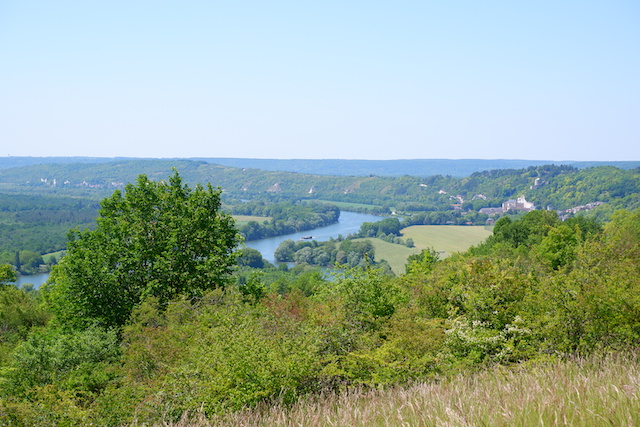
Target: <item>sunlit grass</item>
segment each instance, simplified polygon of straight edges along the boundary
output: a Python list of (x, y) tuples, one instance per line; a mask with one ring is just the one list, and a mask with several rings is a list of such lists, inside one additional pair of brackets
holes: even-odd
[(44, 262), (50, 262), (52, 258), (54, 258), (58, 260), (61, 258), (65, 251), (61, 250), (56, 252), (46, 254), (42, 256)]
[(271, 220), (271, 217), (260, 216), (244, 215), (232, 215), (233, 218), (237, 224), (242, 224), (247, 223), (251, 221), (255, 221), (259, 223), (264, 223), (262, 222)]
[(355, 239), (358, 240), (368, 240), (373, 244), (375, 251), (375, 260), (379, 261), (383, 259), (387, 261), (396, 275), (405, 273), (405, 265), (409, 256), (420, 253), (420, 249), (416, 248), (409, 248), (403, 245), (397, 244), (389, 243), (377, 238), (367, 238), (365, 239)]
[(464, 252), (472, 246), (479, 244), (492, 234), (492, 231), (483, 226), (465, 226), (443, 225), (420, 225), (404, 228), (402, 232), (403, 239), (412, 238), (417, 249), (423, 249), (432, 248), (439, 252), (443, 252), (442, 256), (447, 256), (455, 252)]
[(185, 418), (173, 426), (200, 425), (272, 426), (532, 426), (536, 425), (605, 426), (640, 426), (640, 368), (637, 357), (610, 356), (604, 357), (515, 368), (496, 368), (474, 375), (461, 375), (445, 381), (419, 384), (386, 390), (354, 390), (341, 394), (329, 394), (301, 401), (290, 407), (275, 405), (262, 407), (209, 419), (200, 414)]
[(464, 252), (472, 246), (480, 243), (493, 233), (486, 226), (454, 226), (432, 225), (423, 225), (421, 226), (411, 226), (402, 230), (402, 240), (413, 238), (415, 247), (409, 248), (403, 245), (389, 243), (377, 238), (357, 239), (361, 240), (368, 240), (374, 245), (376, 262), (385, 259), (396, 274), (404, 274), (407, 258), (411, 255), (419, 253), (423, 249), (431, 248), (440, 253), (440, 258), (444, 258), (455, 252)]

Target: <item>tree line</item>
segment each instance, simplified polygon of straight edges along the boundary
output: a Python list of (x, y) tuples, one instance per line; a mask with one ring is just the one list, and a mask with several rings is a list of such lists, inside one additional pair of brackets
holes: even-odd
[(338, 222), (340, 214), (339, 208), (335, 205), (323, 203), (297, 203), (293, 204), (289, 202), (271, 204), (262, 202), (235, 204), (231, 211), (236, 214), (263, 216), (271, 218), (260, 223), (256, 221), (249, 221), (243, 225), (239, 226), (239, 230), (246, 240), (255, 240), (309, 230)]

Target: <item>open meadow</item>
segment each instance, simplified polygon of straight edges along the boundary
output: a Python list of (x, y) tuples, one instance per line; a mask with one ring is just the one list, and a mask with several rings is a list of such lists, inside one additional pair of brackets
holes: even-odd
[(473, 375), (460, 375), (441, 382), (420, 383), (411, 386), (390, 388), (386, 390), (354, 390), (341, 394), (329, 393), (323, 396), (301, 401), (290, 407), (275, 405), (265, 406), (212, 419), (197, 416), (185, 418), (174, 426), (199, 425), (272, 426), (503, 426), (601, 426), (605, 425), (626, 426), (640, 425), (640, 374), (637, 356), (614, 355), (533, 365), (523, 368), (496, 367)]
[(390, 243), (377, 238), (357, 239), (361, 240), (368, 240), (375, 246), (375, 261), (386, 260), (390, 265), (395, 274), (404, 274), (406, 261), (409, 256), (420, 253), (424, 249), (432, 248), (439, 253), (440, 259), (445, 258), (455, 252), (463, 252), (472, 246), (480, 243), (493, 233), (485, 226), (454, 226), (432, 225), (409, 226), (402, 230), (402, 236), (405, 240), (409, 238), (414, 240), (415, 247), (411, 248), (402, 245)]
[(246, 215), (232, 215), (233, 218), (236, 223), (236, 224), (241, 225), (245, 224), (251, 221), (255, 221), (259, 223), (264, 223), (262, 222), (271, 220), (271, 217), (260, 216)]
[(402, 235), (405, 240), (409, 238), (413, 239), (416, 248), (420, 250), (431, 248), (441, 253), (439, 258), (444, 258), (456, 252), (461, 252), (465, 251), (471, 247), (480, 243), (492, 234), (492, 230), (484, 226), (466, 226), (444, 225), (418, 225), (405, 228), (401, 231)]
[(355, 239), (358, 240), (368, 240), (373, 244), (375, 251), (375, 261), (378, 262), (384, 259), (388, 262), (391, 268), (396, 275), (404, 274), (406, 261), (409, 256), (420, 253), (421, 250), (417, 248), (409, 248), (403, 245), (386, 242), (378, 238), (368, 238), (364, 239)]

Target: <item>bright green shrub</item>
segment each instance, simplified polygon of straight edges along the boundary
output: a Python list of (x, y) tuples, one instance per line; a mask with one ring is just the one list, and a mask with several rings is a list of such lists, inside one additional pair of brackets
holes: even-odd
[(27, 339), (17, 347), (13, 353), (13, 360), (2, 374), (3, 385), (2, 392), (17, 395), (30, 395), (35, 388), (53, 385), (62, 390), (72, 390), (88, 398), (97, 395), (114, 376), (109, 366), (118, 360), (120, 353), (117, 335), (114, 331), (108, 331), (95, 327), (90, 327), (83, 330), (63, 331), (50, 329), (32, 332)]
[(32, 328), (37, 327), (44, 326), (50, 318), (50, 314), (39, 305), (35, 299), (23, 291), (18, 289), (11, 285), (0, 285), (0, 366), (8, 361), (10, 351), (16, 344), (25, 339)]
[[(170, 304), (166, 312), (154, 326), (148, 322), (155, 315), (137, 316), (135, 321), (147, 324), (133, 324), (125, 330), (124, 357), (127, 374), (123, 389), (139, 397), (132, 416), (141, 422), (157, 422), (160, 418), (178, 419), (185, 412), (200, 408), (207, 413), (212, 413), (249, 406), (271, 399), (279, 399), (290, 402), (310, 388), (318, 371), (317, 346), (318, 339), (313, 329), (291, 317), (275, 317), (261, 305), (244, 305), (236, 298), (228, 296), (221, 300), (193, 304), (177, 301)], [(106, 394), (99, 403), (104, 407), (113, 407), (118, 402), (108, 401)], [(108, 395), (117, 400), (123, 397), (120, 392), (114, 390)]]
[(341, 368), (345, 376), (352, 383), (374, 386), (398, 384), (429, 379), (441, 371), (441, 354), (445, 339), (445, 322), (441, 319), (426, 319), (420, 316), (414, 308), (404, 308), (396, 312), (382, 332), (384, 339), (371, 348), (357, 350), (346, 355), (341, 360)]
[(75, 426), (96, 424), (101, 425), (106, 424), (101, 422), (96, 423), (91, 417), (91, 410), (78, 399), (75, 390), (64, 390), (54, 385), (38, 386), (30, 390), (30, 398), (26, 399), (19, 396), (0, 396), (0, 425), (32, 427), (33, 426)]

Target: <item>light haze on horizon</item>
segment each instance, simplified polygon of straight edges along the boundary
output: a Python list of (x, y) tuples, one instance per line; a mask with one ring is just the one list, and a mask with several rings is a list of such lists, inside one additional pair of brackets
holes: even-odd
[(183, 157), (233, 157), (295, 159), (533, 159), (593, 161), (640, 160), (640, 3), (633, 1), (405, 1), (295, 2), (247, 1), (112, 1), (108, 2), (11, 0), (0, 3), (0, 156)]

